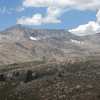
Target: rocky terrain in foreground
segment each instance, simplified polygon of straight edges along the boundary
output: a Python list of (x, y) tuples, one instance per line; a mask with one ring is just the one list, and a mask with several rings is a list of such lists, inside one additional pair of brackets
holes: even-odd
[(60, 63), (48, 63), (40, 61), (38, 62), (29, 62), (20, 64), (16, 64), (1, 66), (0, 73), (0, 100), (100, 100), (100, 66), (99, 62), (87, 61), (83, 62), (69, 63), (64, 62)]
[(86, 36), (80, 37), (82, 36), (77, 36), (71, 33), (66, 30), (53, 30), (43, 29), (45, 30), (37, 29), (31, 29), (20, 25), (17, 25), (10, 27), (8, 29), (4, 29), (6, 30), (0, 32), (0, 65), (10, 64), (24, 62), (38, 60), (40, 60), (45, 56), (47, 60), (54, 59), (55, 59), (58, 61), (62, 61), (68, 59), (78, 59), (80, 58), (85, 59), (85, 57), (93, 56), (94, 58), (94, 55), (97, 59), (100, 58), (100, 35), (99, 33), (92, 35)]

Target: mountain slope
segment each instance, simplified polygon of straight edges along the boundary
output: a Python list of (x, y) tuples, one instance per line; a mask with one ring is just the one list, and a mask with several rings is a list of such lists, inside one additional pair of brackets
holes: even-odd
[[(32, 29), (26, 28), (20, 25), (16, 25), (14, 26), (9, 28), (0, 33), (0, 64), (4, 64), (21, 62), (35, 60), (41, 59), (45, 56), (46, 59), (52, 59), (54, 58), (59, 61), (61, 60), (81, 58), (88, 56), (95, 55), (96, 51), (99, 55), (100, 52), (98, 51), (100, 50), (99, 41), (98, 37), (94, 36), (82, 37), (77, 36), (70, 33), (65, 30), (46, 30)], [(97, 41), (98, 39), (98, 42), (94, 42)], [(94, 40), (96, 41), (93, 41)]]

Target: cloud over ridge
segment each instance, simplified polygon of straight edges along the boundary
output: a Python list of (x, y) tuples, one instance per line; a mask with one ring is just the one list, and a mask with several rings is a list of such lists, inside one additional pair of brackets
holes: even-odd
[(78, 35), (93, 34), (97, 32), (100, 32), (100, 9), (99, 11), (100, 7), (100, 0), (23, 0), (23, 4), (22, 4), (25, 9), (26, 7), (26, 9), (30, 7), (46, 7), (46, 15), (44, 16), (40, 13), (33, 14), (31, 17), (22, 17), (19, 19), (17, 21), (18, 24), (30, 25), (34, 25), (49, 24), (61, 23), (62, 22), (60, 18), (59, 17), (68, 10), (74, 9), (83, 11), (86, 10), (95, 11), (97, 12), (96, 19), (97, 17), (96, 21), (91, 21), (86, 24), (78, 26), (78, 27), (74, 29), (70, 29), (69, 31), (73, 33)]

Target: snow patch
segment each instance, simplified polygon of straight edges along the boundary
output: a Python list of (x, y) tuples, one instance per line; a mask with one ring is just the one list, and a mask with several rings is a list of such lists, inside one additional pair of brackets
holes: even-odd
[(85, 42), (81, 41), (70, 39), (71, 42), (77, 44), (85, 44), (83, 43)]
[(33, 37), (31, 35), (30, 39), (35, 41), (39, 40), (39, 38)]

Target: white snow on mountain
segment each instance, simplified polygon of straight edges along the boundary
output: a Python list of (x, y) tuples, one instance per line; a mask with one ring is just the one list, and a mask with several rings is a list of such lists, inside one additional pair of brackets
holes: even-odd
[(39, 38), (33, 37), (31, 35), (30, 39), (35, 41), (39, 40)]

